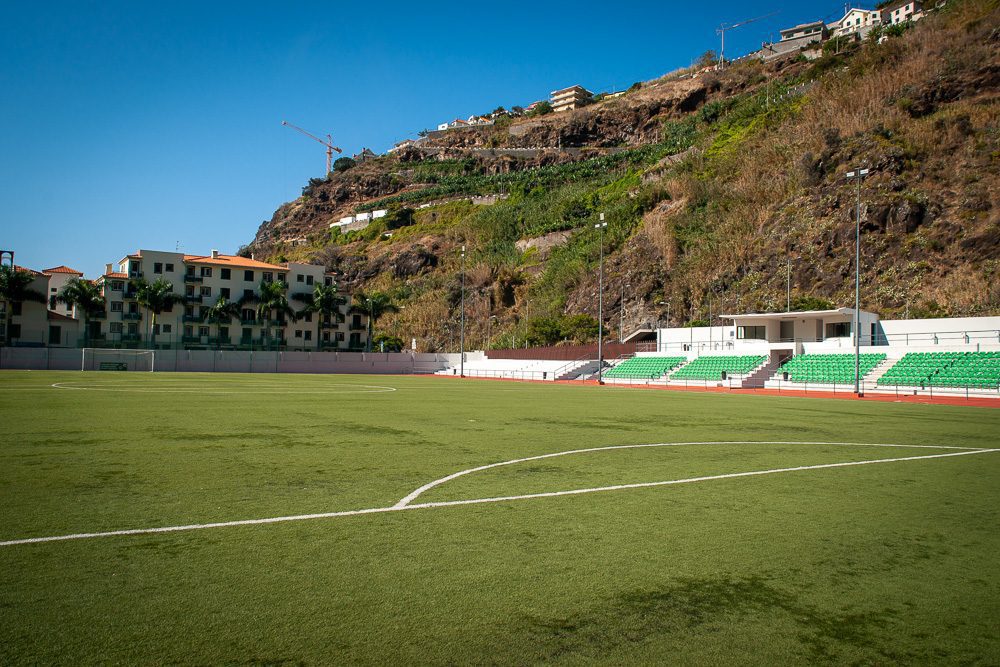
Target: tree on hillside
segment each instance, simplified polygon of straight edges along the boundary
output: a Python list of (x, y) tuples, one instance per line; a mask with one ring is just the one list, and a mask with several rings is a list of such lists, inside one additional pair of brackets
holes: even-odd
[[(347, 299), (338, 294), (336, 285), (328, 285), (317, 284), (312, 293), (297, 293), (292, 295), (293, 299), (306, 305), (298, 313), (299, 317), (311, 313), (315, 313), (321, 318), (321, 322), (329, 321), (334, 322), (340, 307), (347, 304)], [(317, 336), (316, 347), (321, 348), (321, 337)]]
[(699, 68), (704, 68), (714, 66), (718, 61), (718, 56), (714, 50), (706, 50), (697, 60), (695, 64)]
[(220, 344), (221, 330), (222, 325), (231, 323), (240, 313), (240, 306), (235, 302), (230, 301), (225, 297), (220, 295), (216, 302), (203, 311), (204, 322), (211, 324), (213, 323), (217, 325), (216, 338), (216, 347), (218, 348)]
[(242, 298), (239, 303), (240, 307), (251, 304), (256, 305), (256, 311), (257, 319), (263, 322), (264, 336), (269, 339), (270, 323), (276, 314), (278, 323), (284, 323), (284, 316), (294, 322), (297, 318), (295, 312), (290, 305), (287, 296), (288, 285), (282, 281), (263, 281), (259, 284), (257, 293)]
[(545, 115), (553, 112), (553, 108), (550, 102), (546, 101), (540, 101), (531, 111), (527, 112), (527, 116), (532, 117)]
[(57, 295), (57, 300), (77, 309), (83, 320), (84, 346), (87, 347), (89, 340), (89, 322), (90, 318), (104, 312), (106, 306), (104, 298), (98, 286), (93, 282), (80, 278), (72, 278)]
[(367, 350), (371, 350), (375, 322), (385, 314), (399, 312), (399, 308), (394, 304), (389, 296), (382, 292), (373, 292), (368, 294), (358, 291), (354, 296), (355, 303), (351, 309), (352, 313), (362, 314), (368, 316), (368, 341)]
[(149, 326), (150, 335), (149, 340), (150, 347), (155, 347), (156, 325), (156, 318), (158, 314), (171, 310), (174, 305), (183, 302), (184, 296), (173, 292), (173, 286), (170, 281), (160, 278), (151, 283), (142, 278), (129, 281), (136, 294), (136, 301), (151, 314)]
[(33, 273), (13, 266), (0, 266), (0, 302), (5, 303), (5, 314), (4, 345), (10, 345), (11, 337), (12, 318), (15, 304), (23, 304), (24, 302), (47, 303), (46, 294), (29, 287), (36, 277)]
[(334, 161), (333, 166), (333, 171), (336, 173), (344, 172), (356, 166), (356, 162), (353, 158), (344, 156), (346, 157), (341, 157)]

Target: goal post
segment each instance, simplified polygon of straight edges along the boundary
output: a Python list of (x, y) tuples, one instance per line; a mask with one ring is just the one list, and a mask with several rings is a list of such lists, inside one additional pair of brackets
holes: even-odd
[(105, 348), (82, 348), (81, 353), (81, 371), (93, 370), (100, 371), (124, 371), (155, 372), (155, 358), (156, 354), (154, 350), (110, 349)]

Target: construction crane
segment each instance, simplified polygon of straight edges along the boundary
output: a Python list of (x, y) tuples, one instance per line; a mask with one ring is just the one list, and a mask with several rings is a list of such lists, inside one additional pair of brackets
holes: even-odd
[(329, 134), (326, 135), (326, 140), (321, 139), (301, 128), (283, 120), (281, 125), (287, 126), (324, 145), (326, 148), (326, 174), (332, 173), (333, 167), (333, 152), (335, 151), (339, 154), (343, 152), (341, 148), (337, 147), (332, 144), (332, 136)]
[(730, 30), (771, 17), (779, 13), (777, 10), (766, 15), (731, 24), (722, 23), (716, 32), (721, 36), (721, 45), (719, 62), (720, 68), (724, 68), (725, 64), (725, 35), (726, 31)]

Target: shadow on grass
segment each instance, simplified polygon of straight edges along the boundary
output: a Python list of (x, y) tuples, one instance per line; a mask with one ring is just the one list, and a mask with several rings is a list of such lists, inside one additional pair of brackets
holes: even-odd
[(707, 641), (724, 626), (747, 625), (748, 634), (761, 626), (786, 627), (794, 634), (801, 646), (801, 657), (814, 661), (886, 660), (889, 656), (877, 650), (877, 640), (894, 621), (896, 614), (891, 609), (853, 613), (831, 613), (808, 604), (757, 577), (743, 578), (683, 578), (667, 588), (625, 593), (590, 610), (564, 618), (528, 618), (541, 660), (595, 658), (627, 647), (652, 641), (685, 644), (704, 634)]

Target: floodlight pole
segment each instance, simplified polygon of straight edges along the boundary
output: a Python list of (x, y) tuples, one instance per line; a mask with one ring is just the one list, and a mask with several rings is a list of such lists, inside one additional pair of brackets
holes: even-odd
[(786, 313), (790, 312), (790, 288), (791, 266), (790, 257), (786, 257)]
[(857, 180), (856, 227), (856, 256), (855, 267), (856, 271), (855, 294), (854, 330), (855, 350), (855, 395), (861, 396), (860, 371), (860, 341), (861, 337), (860, 324), (860, 247), (861, 195), (861, 183), (864, 177), (868, 175), (869, 170), (859, 168), (846, 174), (847, 180)]
[(625, 294), (626, 288), (630, 288), (630, 284), (624, 284), (623, 282), (621, 294), (620, 315), (619, 342), (623, 342), (624, 328), (625, 300)]
[(600, 222), (594, 225), (599, 231), (600, 237), (599, 285), (599, 315), (598, 319), (599, 329), (598, 358), (599, 365), (598, 370), (598, 384), (603, 386), (603, 282), (604, 230), (607, 226), (604, 213), (600, 213), (599, 218)]
[(466, 248), (463, 244), (461, 248), (461, 323), (460, 346), (460, 377), (464, 377), (464, 363), (465, 351), (464, 347), (465, 335), (465, 264)]

